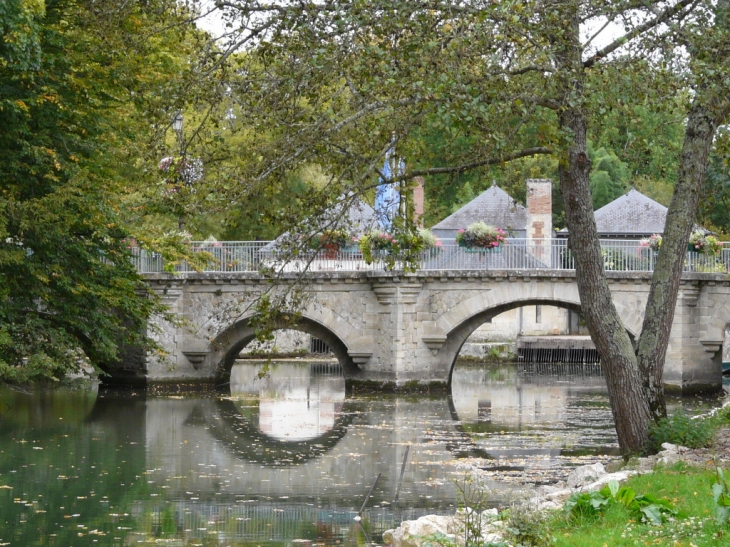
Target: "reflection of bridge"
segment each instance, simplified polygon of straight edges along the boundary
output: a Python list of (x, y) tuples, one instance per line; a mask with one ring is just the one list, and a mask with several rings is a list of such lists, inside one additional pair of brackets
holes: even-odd
[[(469, 264), (443, 266), (456, 269), (423, 269), (413, 274), (354, 269), (359, 262), (341, 260), (319, 261), (334, 268), (305, 274), (311, 298), (296, 327), (327, 342), (343, 365), (348, 382), (371, 382), (401, 386), (413, 382), (423, 384), (448, 384), (457, 354), (467, 337), (480, 325), (507, 310), (528, 305), (550, 305), (581, 312), (574, 270), (535, 267), (534, 253), (522, 245), (520, 253), (532, 256), (530, 264), (503, 260), (510, 254), (505, 249), (498, 267), (496, 254), (468, 256)], [(212, 271), (199, 273), (183, 271), (177, 274), (155, 273), (145, 274), (150, 285), (188, 326), (174, 326), (158, 320), (157, 342), (170, 354), (166, 361), (150, 355), (136, 363), (125, 363), (130, 370), (138, 369), (150, 381), (213, 380), (226, 377), (237, 354), (254, 336), (249, 307), (263, 292), (272, 288), (271, 280), (255, 272)], [(700, 273), (709, 265), (695, 261), (691, 272), (684, 272), (665, 367), (665, 380), (668, 386), (686, 392), (721, 388), (721, 352), (726, 324), (730, 321), (730, 283), (724, 273)], [(607, 271), (615, 303), (627, 330), (634, 338), (640, 333), (650, 280), (651, 257), (642, 255), (647, 249), (626, 250), (622, 252), (638, 262), (612, 260), (610, 267), (624, 266), (624, 271)], [(296, 273), (283, 273), (275, 290), (284, 290), (299, 279)], [(543, 250), (546, 257), (553, 257), (555, 250)]]

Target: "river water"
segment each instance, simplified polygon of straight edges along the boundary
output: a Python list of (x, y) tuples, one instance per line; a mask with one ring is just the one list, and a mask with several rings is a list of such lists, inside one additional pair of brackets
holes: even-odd
[[(431, 513), (453, 514), (457, 501), (457, 488), (473, 468), (478, 468), (494, 505), (506, 503), (529, 492), (529, 484), (553, 483), (576, 465), (610, 458), (618, 451), (604, 383), (597, 366), (566, 370), (559, 367), (460, 365), (455, 369), (450, 392), (427, 395), (347, 393), (339, 365), (300, 361), (271, 364), (268, 375), (260, 379), (261, 365), (241, 362), (235, 366), (226, 392), (76, 391), (23, 391), (3, 389), (0, 400), (0, 544), (23, 547), (35, 545), (173, 545), (198, 546), (353, 545), (380, 540), (382, 532), (404, 520)], [(717, 402), (673, 401), (694, 411)]]

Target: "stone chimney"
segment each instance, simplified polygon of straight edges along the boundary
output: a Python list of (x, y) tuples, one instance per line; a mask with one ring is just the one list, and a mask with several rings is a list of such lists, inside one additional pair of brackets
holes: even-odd
[(423, 227), (424, 203), (425, 198), (424, 191), (424, 177), (415, 177), (414, 181), (416, 184), (412, 191), (414, 211), (414, 221), (417, 226)]
[(527, 179), (526, 183), (527, 187), (526, 198), (527, 219), (526, 234), (528, 248), (531, 255), (543, 262), (549, 262), (550, 256), (550, 241), (553, 235), (552, 224), (552, 183), (550, 179)]

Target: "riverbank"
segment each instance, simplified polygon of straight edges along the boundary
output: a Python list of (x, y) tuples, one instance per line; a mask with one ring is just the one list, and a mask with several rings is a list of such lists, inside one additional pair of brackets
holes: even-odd
[(639, 545), (671, 545), (691, 547), (707, 547), (730, 544), (730, 472), (725, 481), (719, 468), (730, 470), (730, 407), (727, 403), (715, 416), (698, 419), (697, 430), (711, 424), (715, 428), (712, 440), (705, 447), (689, 448), (665, 443), (657, 455), (625, 461), (618, 458), (604, 466), (601, 462), (573, 469), (566, 478), (538, 488), (537, 494), (496, 510), (473, 504), (484, 497), (473, 493), (491, 477), (479, 465), (472, 469), (474, 489), (461, 500), (466, 509), (453, 517), (423, 517), (420, 521), (403, 522), (399, 528), (384, 533), (384, 542), (395, 547), (419, 547), (425, 544), (449, 546), (460, 545), (527, 546), (604, 547)]

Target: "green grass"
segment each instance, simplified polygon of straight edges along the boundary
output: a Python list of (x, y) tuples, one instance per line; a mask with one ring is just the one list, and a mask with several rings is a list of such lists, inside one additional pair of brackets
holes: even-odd
[(647, 494), (669, 499), (680, 514), (659, 526), (643, 524), (632, 518), (624, 507), (618, 504), (612, 505), (598, 518), (583, 523), (571, 519), (563, 512), (557, 513), (549, 524), (544, 544), (565, 547), (659, 546), (713, 547), (730, 546), (730, 525), (718, 525), (715, 520), (713, 498), (711, 488), (716, 476), (710, 471), (692, 468), (682, 464), (658, 470), (651, 474), (634, 477), (625, 483), (638, 493)]

